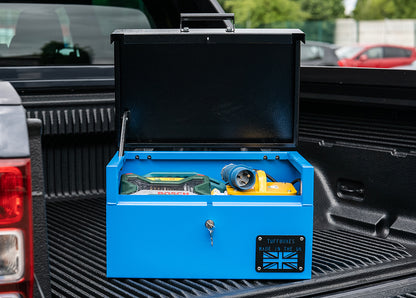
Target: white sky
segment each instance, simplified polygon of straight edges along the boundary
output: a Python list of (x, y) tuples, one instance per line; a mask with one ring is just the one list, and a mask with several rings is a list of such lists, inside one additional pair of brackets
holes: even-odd
[(349, 14), (354, 10), (357, 0), (344, 0), (345, 12), (345, 14)]

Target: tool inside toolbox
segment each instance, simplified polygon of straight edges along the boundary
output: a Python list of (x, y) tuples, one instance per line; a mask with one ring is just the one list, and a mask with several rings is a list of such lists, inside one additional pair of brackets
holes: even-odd
[(293, 185), (301, 180), (297, 179), (291, 182), (278, 182), (271, 176), (264, 171), (241, 164), (237, 165), (231, 163), (223, 167), (221, 171), (221, 177), (223, 182), (213, 178), (196, 172), (153, 172), (143, 175), (139, 175), (132, 173), (122, 174), (120, 182), (120, 194), (135, 195), (239, 195), (296, 195), (297, 191)]

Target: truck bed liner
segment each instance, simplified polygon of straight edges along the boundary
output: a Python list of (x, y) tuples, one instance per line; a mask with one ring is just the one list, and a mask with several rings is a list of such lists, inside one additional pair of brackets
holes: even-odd
[(47, 213), (51, 278), (52, 295), (63, 297), (116, 297), (148, 296), (165, 297), (218, 296), (235, 296), (304, 295), (310, 295), (355, 286), (369, 284), (373, 282), (411, 274), (416, 272), (414, 249), (397, 242), (340, 230), (320, 230), (314, 232), (313, 261), (312, 267), (313, 273), (312, 280), (300, 281), (216, 280), (164, 279), (106, 279), (106, 240), (105, 198), (47, 202)]

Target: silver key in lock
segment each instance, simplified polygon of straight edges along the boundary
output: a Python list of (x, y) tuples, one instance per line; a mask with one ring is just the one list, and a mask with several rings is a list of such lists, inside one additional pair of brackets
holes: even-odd
[(214, 222), (212, 220), (208, 220), (205, 222), (205, 226), (208, 230), (210, 235), (211, 242), (211, 246), (213, 246), (213, 234), (215, 226)]

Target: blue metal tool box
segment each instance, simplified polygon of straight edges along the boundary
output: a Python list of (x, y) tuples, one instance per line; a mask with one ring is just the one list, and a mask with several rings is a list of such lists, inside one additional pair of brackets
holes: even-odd
[[(185, 29), (179, 30), (117, 30), (112, 35), (115, 51), (116, 97), (116, 116), (120, 142), (120, 149), (107, 166), (107, 277), (134, 278), (297, 279), (311, 278), (313, 215), (313, 167), (295, 149), (297, 143), (299, 71), (299, 46), (305, 35), (299, 30), (209, 29)], [(133, 195), (120, 194), (120, 182), (122, 175), (129, 173), (144, 175), (151, 172), (196, 172), (221, 181), (221, 169), (229, 163), (246, 165), (254, 169), (261, 169), (281, 182), (293, 182), (297, 194), (277, 195)], [(215, 228), (207, 229), (208, 220), (215, 224)]]

